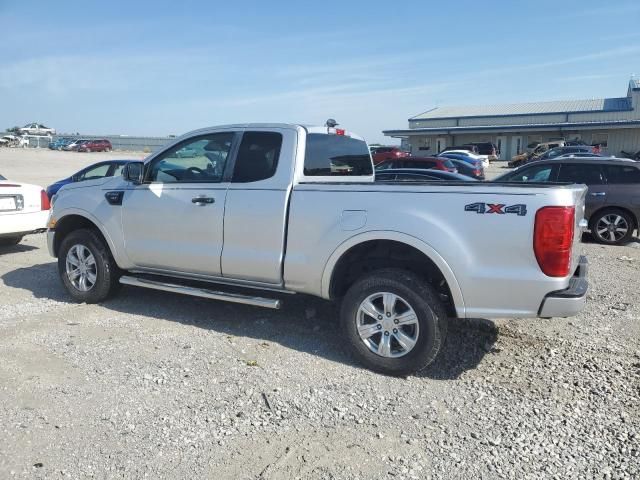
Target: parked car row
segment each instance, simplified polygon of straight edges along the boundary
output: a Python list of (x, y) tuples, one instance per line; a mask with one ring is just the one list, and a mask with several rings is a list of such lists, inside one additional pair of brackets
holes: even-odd
[(49, 149), (56, 150), (74, 151), (83, 152), (110, 152), (113, 148), (111, 142), (106, 139), (78, 139), (62, 137), (55, 140), (49, 144)]
[(601, 149), (599, 145), (589, 145), (575, 141), (571, 142), (567, 141), (555, 141), (537, 144), (531, 152), (525, 152), (515, 156), (508, 162), (508, 167), (517, 167), (527, 163), (556, 157), (573, 155), (576, 156), (600, 156)]
[(628, 159), (620, 159), (613, 157), (557, 157), (538, 161), (521, 167), (492, 180), (496, 182), (523, 183), (562, 183), (585, 184), (589, 189), (585, 205), (585, 217), (589, 223), (589, 228), (595, 240), (604, 244), (618, 245), (627, 243), (640, 226), (640, 162)]
[[(592, 145), (560, 145), (543, 151), (538, 155), (532, 156), (526, 164), (493, 180), (494, 182), (511, 183), (533, 182), (538, 183), (564, 183), (585, 184), (589, 187), (585, 216), (594, 239), (600, 243), (617, 245), (627, 243), (640, 226), (640, 161), (603, 156), (594, 152)], [(416, 157), (405, 155), (379, 162), (376, 166), (376, 182), (468, 181), (485, 179), (481, 157), (469, 150), (457, 150), (452, 147), (433, 157)]]

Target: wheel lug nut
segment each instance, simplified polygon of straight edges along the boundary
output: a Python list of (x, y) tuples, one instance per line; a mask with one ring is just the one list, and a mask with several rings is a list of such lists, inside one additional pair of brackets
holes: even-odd
[(382, 329), (382, 325), (378, 324), (377, 327), (378, 330)]
[(394, 328), (393, 331), (394, 335), (396, 333), (398, 333), (398, 329)]
[(387, 331), (385, 331), (384, 334), (385, 336), (389, 336), (389, 332)]
[(391, 317), (391, 313), (389, 312), (387, 312), (386, 315), (387, 317)]
[(381, 316), (380, 314), (378, 317), (379, 320), (382, 320), (383, 318), (382, 314)]
[(398, 324), (399, 322), (398, 318), (397, 320), (396, 318), (394, 321), (395, 324)]

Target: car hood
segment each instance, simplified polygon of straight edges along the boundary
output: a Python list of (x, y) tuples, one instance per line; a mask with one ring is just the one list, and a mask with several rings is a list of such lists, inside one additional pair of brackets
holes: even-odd
[(101, 188), (105, 185), (111, 182), (115, 182), (120, 183), (124, 180), (118, 175), (117, 177), (105, 177), (96, 179), (80, 181), (81, 182), (72, 182), (65, 184), (61, 188), (58, 193), (65, 192), (69, 192), (76, 189), (83, 188)]

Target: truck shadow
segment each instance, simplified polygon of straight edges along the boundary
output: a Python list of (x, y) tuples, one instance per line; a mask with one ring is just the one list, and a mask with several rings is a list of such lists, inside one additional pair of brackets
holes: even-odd
[(18, 245), (4, 246), (0, 246), (0, 256), (7, 254), (16, 253), (26, 252), (39, 249), (38, 247), (30, 245), (24, 244), (16, 244)]
[[(314, 297), (303, 295), (283, 295), (283, 308), (278, 311), (243, 305), (220, 302), (133, 287), (123, 287), (119, 295), (105, 302), (101, 306), (119, 313), (139, 315), (166, 321), (172, 321), (233, 336), (250, 338), (279, 344), (285, 347), (319, 356), (355, 367), (360, 367), (351, 357), (339, 334), (338, 310), (334, 304)], [(451, 320), (445, 345), (434, 363), (417, 376), (443, 380), (454, 380), (465, 372), (474, 369), (492, 349), (497, 337), (497, 331), (492, 322), (485, 320)], [(47, 263), (18, 269), (5, 273), (1, 278), (6, 286), (29, 291), (37, 298), (47, 299), (70, 304), (74, 304), (59, 280), (55, 263)]]

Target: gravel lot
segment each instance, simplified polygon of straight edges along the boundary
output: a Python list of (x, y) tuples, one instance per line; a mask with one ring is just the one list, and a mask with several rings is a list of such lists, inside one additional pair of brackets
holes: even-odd
[[(591, 262), (589, 303), (583, 314), (571, 319), (453, 321), (443, 353), (427, 372), (405, 379), (382, 377), (354, 365), (340, 342), (334, 307), (321, 301), (301, 296), (289, 298), (280, 312), (124, 287), (118, 297), (102, 305), (71, 304), (46, 249), (44, 234), (26, 237), (20, 245), (0, 251), (0, 478), (430, 478), (638, 478), (640, 474), (640, 241), (621, 247), (605, 247), (587, 242), (581, 246)], [(0, 149), (0, 172), (11, 179), (46, 184), (101, 158), (142, 158), (144, 154), (88, 154)]]

